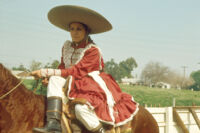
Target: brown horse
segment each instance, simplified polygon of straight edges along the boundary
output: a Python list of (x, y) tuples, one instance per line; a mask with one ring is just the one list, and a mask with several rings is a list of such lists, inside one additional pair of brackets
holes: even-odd
[[(20, 81), (16, 77), (12, 75), (10, 71), (7, 69), (1, 64), (0, 65), (0, 133), (32, 133), (32, 128), (35, 127), (40, 127), (44, 126), (45, 118), (45, 97), (40, 95), (36, 95), (31, 91), (29, 90), (22, 84), (9, 94), (5, 97), (2, 100), (1, 97), (15, 87)], [(155, 120), (149, 112), (144, 108), (140, 106), (137, 114), (134, 118), (131, 123), (132, 133), (159, 133), (158, 125), (157, 124)]]

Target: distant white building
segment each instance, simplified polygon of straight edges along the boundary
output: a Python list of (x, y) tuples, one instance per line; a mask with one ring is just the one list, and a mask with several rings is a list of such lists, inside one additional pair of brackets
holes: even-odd
[(126, 77), (121, 79), (123, 85), (124, 84), (128, 84), (126, 85), (134, 84), (138, 84), (136, 83), (140, 80), (136, 78), (128, 78)]
[(171, 87), (171, 85), (167, 83), (162, 82), (158, 82), (157, 84), (156, 82), (156, 86), (162, 88), (170, 89)]

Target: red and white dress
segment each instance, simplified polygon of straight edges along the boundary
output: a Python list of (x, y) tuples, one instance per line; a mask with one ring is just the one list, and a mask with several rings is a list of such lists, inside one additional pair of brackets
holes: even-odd
[(62, 77), (66, 78), (70, 77), (68, 90), (67, 95), (69, 99), (82, 98), (87, 99), (87, 104), (90, 108), (94, 110), (95, 113), (100, 121), (114, 126), (118, 126), (122, 125), (131, 120), (138, 110), (138, 103), (135, 102), (132, 96), (126, 93), (122, 92), (119, 86), (113, 78), (112, 76), (103, 72), (104, 65), (100, 50), (95, 44), (89, 43), (90, 44), (83, 43), (77, 46), (73, 46), (70, 41), (66, 41), (63, 47), (62, 52), (61, 63), (59, 66), (60, 72), (53, 72), (56, 73), (60, 73)]

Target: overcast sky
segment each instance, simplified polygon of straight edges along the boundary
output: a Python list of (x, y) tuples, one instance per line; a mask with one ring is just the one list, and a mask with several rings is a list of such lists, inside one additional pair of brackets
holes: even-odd
[(182, 66), (187, 66), (186, 73), (188, 74), (193, 71), (200, 69), (200, 42), (200, 0), (126, 0), (0, 0), (0, 62), (10, 68), (22, 64), (28, 67), (32, 60), (40, 61), (44, 63), (51, 62), (55, 59), (60, 60), (62, 46), (66, 39), (70, 39), (69, 33), (56, 27), (49, 23), (47, 16), (48, 11), (52, 8), (59, 5), (77, 5), (87, 7), (98, 12), (107, 18), (113, 24), (113, 29), (109, 32), (91, 36), (96, 43), (101, 49), (103, 54), (104, 60), (107, 61), (113, 58), (117, 63), (130, 57), (134, 57), (139, 67), (134, 71), (139, 75), (141, 71), (148, 62), (153, 61), (159, 62), (178, 72), (183, 73), (183, 69)]

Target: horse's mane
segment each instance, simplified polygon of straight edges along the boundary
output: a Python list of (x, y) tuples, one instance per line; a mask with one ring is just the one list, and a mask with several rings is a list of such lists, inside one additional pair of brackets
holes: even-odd
[[(22, 132), (27, 132), (31, 131), (33, 126), (43, 125), (44, 114), (45, 110), (45, 100), (44, 96), (37, 95), (32, 92), (32, 91), (27, 89), (22, 83), (21, 85), (8, 95), (2, 99), (0, 99), (0, 132), (5, 132), (13, 133), (17, 131)], [(16, 86), (21, 80), (17, 79), (11, 72), (10, 70), (9, 70), (0, 63), (0, 97)], [(22, 127), (25, 123), (26, 127)], [(29, 123), (26, 122), (29, 121)]]

